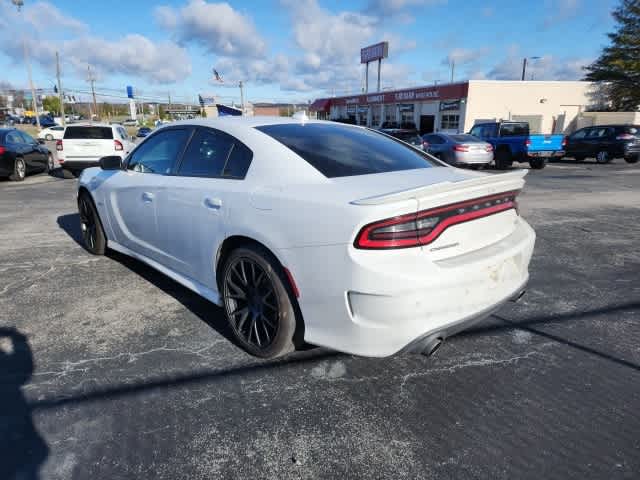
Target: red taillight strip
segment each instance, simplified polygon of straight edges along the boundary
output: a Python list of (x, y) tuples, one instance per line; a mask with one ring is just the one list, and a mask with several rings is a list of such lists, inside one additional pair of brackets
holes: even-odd
[[(494, 195), (487, 196), (422, 211), (391, 218), (366, 225), (359, 232), (354, 243), (355, 247), (361, 249), (386, 249), (403, 248), (426, 245), (434, 241), (448, 228), (452, 226), (512, 209), (517, 209), (515, 198), (520, 191), (510, 191)], [(371, 239), (370, 235), (372, 231), (388, 226), (411, 222), (460, 209), (496, 200), (502, 198), (509, 199), (503, 203), (489, 206), (480, 207), (476, 210), (452, 215), (444, 218), (424, 235), (420, 236), (417, 230), (415, 235), (406, 238), (384, 239)]]

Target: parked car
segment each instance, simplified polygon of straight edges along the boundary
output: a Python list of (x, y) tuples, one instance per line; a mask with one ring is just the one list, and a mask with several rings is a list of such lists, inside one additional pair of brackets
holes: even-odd
[(474, 125), (469, 133), (474, 136), (493, 145), (495, 164), (497, 168), (502, 169), (510, 167), (514, 161), (519, 162), (528, 162), (532, 169), (543, 169), (548, 159), (564, 156), (564, 136), (560, 134), (549, 135), (539, 134), (530, 134), (529, 124), (525, 122), (518, 122), (495, 122), (481, 123)]
[(225, 309), (232, 331), (240, 345), (255, 356), (272, 357), (286, 353), (302, 341), (360, 355), (387, 356), (404, 349), (430, 353), (448, 336), (487, 316), (507, 300), (520, 294), (527, 280), (535, 234), (516, 209), (516, 196), (523, 187), (526, 170), (494, 175), (451, 168), (415, 148), (373, 130), (333, 122), (260, 117), (191, 120), (158, 128), (124, 159), (112, 156), (101, 158), (101, 168), (85, 169), (78, 181), (78, 208), (84, 245), (92, 254), (103, 254), (106, 247), (137, 258)]
[(581, 161), (589, 157), (595, 158), (598, 163), (607, 163), (616, 158), (623, 158), (629, 163), (636, 163), (640, 158), (640, 125), (603, 125), (583, 128), (568, 136), (566, 140), (565, 155)]
[[(54, 120), (50, 116), (46, 115), (41, 115), (39, 119), (40, 121), (40, 125), (42, 128), (46, 128), (51, 127), (57, 125)], [(34, 116), (31, 121), (32, 126), (37, 124), (36, 119)]]
[(122, 125), (127, 126), (136, 126), (138, 125), (138, 121), (135, 119), (127, 119), (122, 122)]
[(395, 129), (380, 129), (380, 131), (393, 137), (408, 143), (419, 148), (422, 148), (423, 140), (418, 131), (414, 129)]
[(58, 153), (58, 158), (64, 169), (76, 174), (85, 168), (99, 165), (99, 158), (106, 156), (117, 156), (124, 158), (135, 146), (131, 141), (125, 129), (120, 125), (113, 125), (93, 123), (94, 124), (75, 124), (67, 126), (64, 132), (63, 139), (56, 142), (56, 149)]
[(64, 133), (65, 127), (60, 126), (56, 125), (54, 126), (42, 129), (39, 133), (38, 136), (39, 139), (43, 139), (49, 141), (62, 139)]
[(46, 147), (41, 144), (26, 133), (15, 129), (6, 129), (0, 129), (0, 176), (7, 177), (14, 181), (20, 181), (24, 180), (27, 174), (35, 172), (50, 171), (55, 168), (55, 162), (53, 156)]
[(142, 138), (148, 136), (152, 131), (152, 129), (148, 127), (140, 127), (137, 132), (136, 137)]
[(452, 134), (436, 133), (422, 136), (424, 150), (439, 158), (449, 164), (456, 166), (471, 166), (475, 167), (489, 165), (493, 160), (493, 148), (491, 144), (469, 134)]

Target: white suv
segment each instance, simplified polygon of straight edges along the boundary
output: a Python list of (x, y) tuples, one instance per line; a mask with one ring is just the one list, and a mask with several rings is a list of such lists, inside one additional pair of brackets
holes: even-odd
[(119, 156), (123, 158), (136, 146), (130, 139), (123, 126), (116, 124), (94, 124), (75, 124), (67, 126), (62, 140), (57, 140), (56, 147), (58, 159), (63, 168), (75, 173), (86, 168), (99, 165), (100, 158), (107, 156)]

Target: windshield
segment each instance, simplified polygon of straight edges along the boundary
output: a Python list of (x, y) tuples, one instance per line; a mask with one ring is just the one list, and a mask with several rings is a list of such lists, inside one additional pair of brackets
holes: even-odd
[(429, 168), (438, 165), (429, 160), (426, 155), (402, 142), (393, 139), (372, 130), (327, 123), (313, 123), (305, 125), (297, 124), (284, 124), (255, 127), (292, 150), (328, 178), (370, 174), (412, 169)]

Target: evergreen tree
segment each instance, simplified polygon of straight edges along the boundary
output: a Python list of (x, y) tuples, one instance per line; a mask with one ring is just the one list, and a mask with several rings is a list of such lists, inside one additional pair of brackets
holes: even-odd
[(640, 0), (622, 0), (621, 4), (611, 13), (617, 23), (617, 31), (608, 34), (610, 45), (604, 48), (599, 58), (589, 66), (585, 67), (586, 73), (585, 80), (597, 82), (601, 88), (602, 92), (611, 103), (614, 110), (625, 111), (637, 111), (640, 107)]

